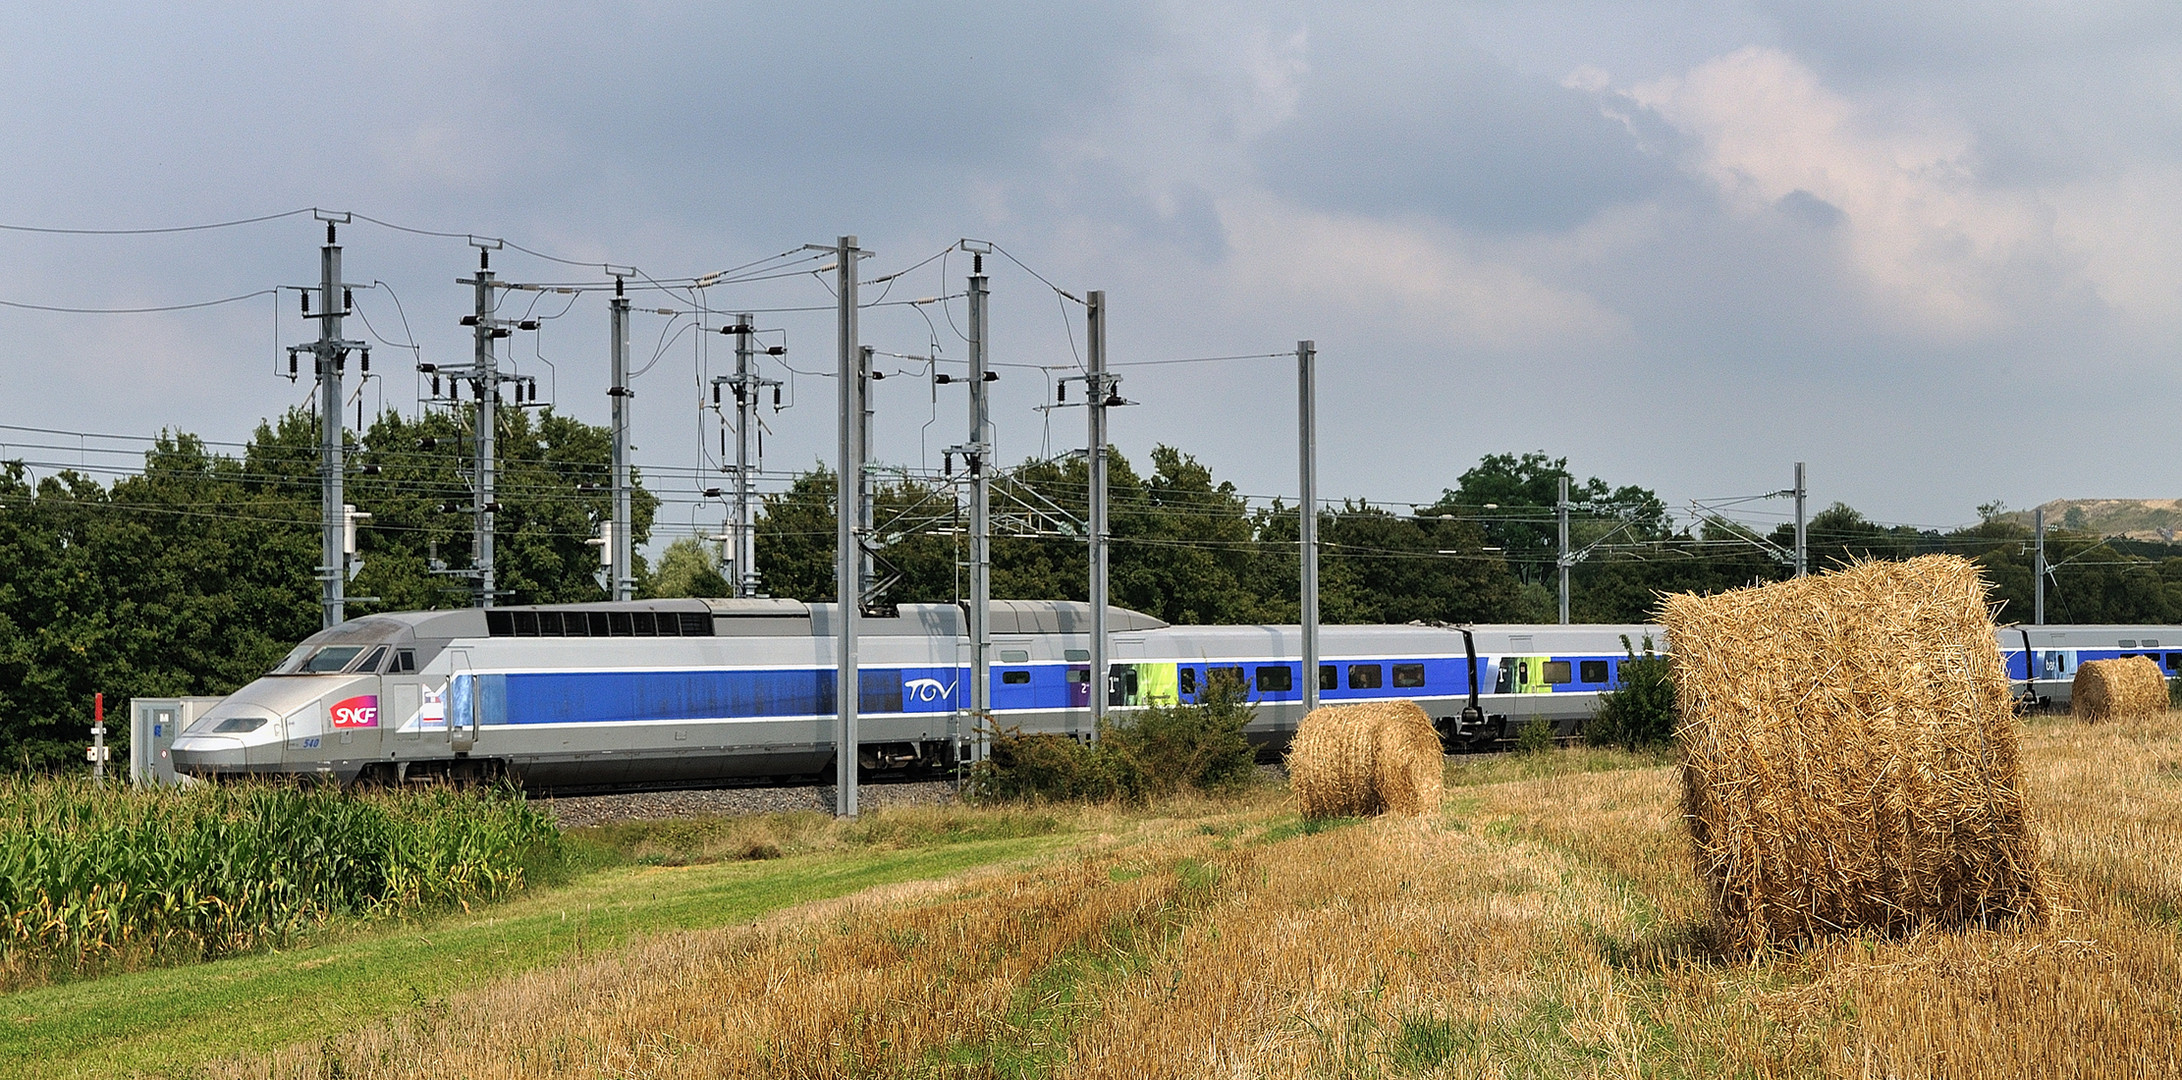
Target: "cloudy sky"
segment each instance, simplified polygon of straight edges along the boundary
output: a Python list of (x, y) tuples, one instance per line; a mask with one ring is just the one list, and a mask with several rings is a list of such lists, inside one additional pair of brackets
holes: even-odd
[[(682, 280), (856, 233), (900, 301), (960, 293), (967, 258), (928, 259), (966, 236), (994, 241), (1021, 262), (991, 260), (996, 360), (1066, 368), (1082, 347), (1081, 310), (1049, 289), (1107, 291), (1112, 360), (1126, 377), (1114, 437), (1134, 459), (1167, 441), (1261, 496), (1295, 489), (1293, 361), (1149, 362), (1283, 352), (1311, 337), (1321, 350), (1321, 487), (1330, 495), (1425, 503), (1484, 453), (1549, 450), (1582, 474), (1655, 487), (1674, 504), (1779, 489), (1803, 459), (1817, 506), (1840, 499), (1882, 520), (1941, 525), (1972, 520), (1979, 502), (2182, 495), (2173, 463), (2182, 295), (2182, 7), (2158, 3), (1828, 4), (1670, 2), (1188, 5), (464, 4), (8, 5), (0, 17), (0, 224), (89, 230), (177, 226), (323, 207), (422, 230), (498, 237), (581, 267), (502, 250), (493, 269), (518, 282), (601, 282), (606, 263)], [(0, 424), (136, 436), (171, 427), (229, 440), (309, 394), (276, 374), (278, 346), (307, 338), (289, 294), (164, 315), (84, 315), (0, 307)], [(321, 229), (304, 214), (236, 228), (130, 237), (0, 231), (0, 302), (93, 309), (185, 304), (315, 281)], [(340, 235), (370, 330), (437, 363), (465, 358), (468, 245), (357, 221)], [(639, 460), (685, 489), (718, 448), (697, 387), (729, 358), (688, 316), (637, 317)], [(539, 295), (547, 329), (512, 342), (510, 358), (577, 416), (605, 418), (605, 298)], [(713, 311), (760, 309), (802, 373), (834, 367), (831, 316), (829, 290), (817, 276), (793, 274), (705, 290)], [(961, 389), (904, 377), (879, 387), (878, 457), (926, 467), (963, 434)], [(1037, 412), (1058, 372), (1009, 369), (995, 407), (1003, 455), (1018, 458), (1082, 445), (1082, 411)], [(779, 368), (795, 406), (768, 419), (767, 467), (794, 470), (833, 453), (832, 381)], [(960, 300), (870, 310), (864, 338), (883, 351), (961, 359)], [(365, 404), (416, 409), (412, 358), (382, 345)], [(95, 461), (98, 442), (0, 428), (0, 456)], [(688, 310), (697, 296), (645, 292), (637, 304)]]

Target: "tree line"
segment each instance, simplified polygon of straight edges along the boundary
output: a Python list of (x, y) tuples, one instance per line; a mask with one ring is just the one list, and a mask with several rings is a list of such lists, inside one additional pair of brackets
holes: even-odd
[[(163, 434), (146, 453), (141, 471), (106, 484), (67, 470), (32, 481), (22, 461), (0, 462), (0, 768), (50, 768), (81, 762), (96, 691), (105, 693), (111, 721), (130, 698), (228, 693), (269, 670), (297, 641), (321, 628), (319, 447), (315, 416), (294, 411), (260, 426), (238, 453), (217, 453), (189, 434)], [(411, 419), (387, 412), (350, 441), (345, 494), (372, 519), (358, 534), (362, 567), (348, 586), (352, 616), (376, 611), (460, 607), (474, 602), (471, 517), (466, 414), (434, 413)], [(583, 543), (610, 512), (608, 431), (550, 412), (502, 410), (495, 564), (504, 604), (603, 599), (596, 549)], [(636, 536), (645, 537), (657, 499), (640, 490), (635, 501)]]
[[(138, 472), (106, 483), (70, 471), (33, 479), (22, 462), (0, 463), (0, 767), (56, 768), (80, 760), (95, 690), (118, 706), (129, 697), (227, 693), (266, 671), (296, 642), (319, 628), (318, 453), (315, 416), (297, 410), (261, 426), (239, 453), (217, 453), (187, 433), (161, 436)], [(1570, 475), (1566, 459), (1530, 453), (1486, 455), (1427, 506), (1394, 508), (1353, 500), (1321, 508), (1320, 616), (1326, 623), (1549, 622), (1556, 618), (1558, 484), (1570, 480), (1572, 550), (1588, 552), (1572, 569), (1571, 616), (1577, 622), (1647, 622), (1661, 593), (1717, 590), (1788, 577), (1791, 569), (1767, 550), (1793, 544), (1786, 523), (1757, 534), (1724, 519), (1677, 521), (1653, 490)], [(1161, 445), (1140, 465), (1110, 451), (1111, 601), (1179, 624), (1295, 622), (1300, 568), (1295, 507), (1252, 503), (1181, 449)], [(466, 414), (386, 415), (351, 440), (348, 497), (372, 518), (358, 538), (363, 567), (350, 584), (351, 615), (474, 604)], [(610, 514), (608, 431), (549, 411), (503, 410), (496, 565), (503, 604), (603, 600), (597, 550), (585, 543)], [(998, 598), (1085, 599), (1087, 464), (1081, 458), (1022, 462), (994, 482), (993, 590)], [(2048, 534), (2050, 622), (2182, 623), (2182, 546), (2100, 538), (2063, 529)], [(957, 482), (904, 475), (876, 484), (875, 543), (885, 603), (956, 601), (966, 593), (964, 488)], [(2029, 530), (1990, 513), (1980, 525), (1945, 531), (1879, 524), (1838, 503), (1809, 521), (1811, 566), (1952, 551), (1984, 565), (2004, 621), (2030, 618)], [(835, 474), (818, 465), (763, 500), (757, 540), (762, 583), (771, 596), (832, 601)], [(726, 595), (713, 547), (684, 538), (636, 574), (645, 596)], [(647, 539), (658, 500), (639, 486), (634, 502), (637, 542)]]
[[(1677, 521), (1652, 489), (1572, 476), (1566, 459), (1534, 453), (1486, 455), (1431, 504), (1398, 510), (1352, 500), (1320, 509), (1320, 618), (1329, 623), (1472, 622), (1542, 623), (1557, 620), (1559, 484), (1570, 480), (1571, 524), (1571, 620), (1589, 623), (1649, 622), (1661, 594), (1714, 591), (1791, 577), (1794, 528), (1788, 521), (1760, 531), (1716, 516)], [(1109, 451), (1111, 602), (1178, 623), (1296, 622), (1300, 573), (1297, 511), (1280, 503), (1252, 508), (1234, 487), (1173, 446), (1159, 446), (1143, 474), (1119, 451)], [(1086, 599), (1086, 464), (1078, 458), (1024, 463), (994, 485), (993, 595), (1012, 598)], [(2048, 533), (2047, 617), (2050, 622), (2182, 623), (2182, 545), (2114, 539), (2063, 529)], [(1978, 525), (1945, 531), (1873, 522), (1838, 502), (1812, 515), (1806, 525), (1806, 559), (1812, 569), (1943, 552), (1959, 554), (1983, 566), (2003, 621), (2029, 621), (2033, 609), (2031, 532), (1988, 505)], [(956, 486), (912, 478), (876, 484), (874, 522), (889, 601), (946, 602), (964, 596), (966, 547)], [(786, 491), (765, 497), (758, 544), (762, 578), (774, 595), (832, 600), (835, 475), (821, 464), (801, 474)]]

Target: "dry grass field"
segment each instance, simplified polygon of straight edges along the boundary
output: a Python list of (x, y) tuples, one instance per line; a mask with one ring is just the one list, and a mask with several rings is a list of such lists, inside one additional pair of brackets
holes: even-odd
[(1304, 825), (1274, 792), (1236, 802), (1168, 802), (1149, 812), (1085, 811), (1095, 839), (1043, 864), (867, 893), (727, 930), (674, 935), (418, 1008), (398, 1020), (214, 1071), (241, 1077), (667, 1077), (671, 1076), (914, 1077), (1846, 1076), (1851, 1077), (2174, 1076), (2182, 1066), (2182, 714), (2143, 723), (2082, 726), (2064, 718), (2030, 722), (2023, 743), (2035, 826), (2058, 893), (2057, 917), (2038, 929), (1834, 941), (1802, 952), (1738, 957), (1715, 946), (1678, 819), (1674, 769), (1588, 750), (1450, 764), (1446, 808), (1437, 818)]

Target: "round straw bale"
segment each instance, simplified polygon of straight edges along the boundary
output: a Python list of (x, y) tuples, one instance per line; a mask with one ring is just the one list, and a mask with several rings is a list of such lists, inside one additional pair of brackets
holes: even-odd
[(1416, 814), (1436, 812), (1440, 803), (1443, 763), (1441, 746), (1428, 716), (1413, 701), (1320, 707), (1305, 717), (1291, 743), (1287, 761), (1293, 791), (1304, 817), (1316, 819), (1386, 813)]
[(1315, 709), (1301, 721), (1286, 758), (1292, 788), (1304, 817), (1315, 819), (1373, 814), (1383, 810), (1374, 779), (1376, 725), (1366, 706), (1326, 707)]
[(1445, 765), (1444, 749), (1427, 713), (1411, 700), (1380, 705), (1374, 766), (1374, 784), (1387, 813), (1413, 815), (1437, 813), (1440, 805)]
[(1901, 562), (1864, 562), (1843, 570), (1709, 596), (1677, 594), (1662, 602), (1680, 713), (1684, 813), (1699, 871), (1724, 940), (1750, 950), (1848, 932), (1903, 933), (1922, 925), (1985, 925), (2004, 918), (2039, 918), (2049, 905), (2027, 816), (2011, 688), (1997, 649), (1985, 583), (1976, 566), (1957, 556), (1928, 556)]
[(2073, 715), (2088, 722), (2118, 719), (2146, 719), (2166, 711), (2170, 702), (2167, 680), (2159, 665), (2149, 657), (2134, 656), (2108, 660), (2085, 661), (2072, 681), (2071, 702)]

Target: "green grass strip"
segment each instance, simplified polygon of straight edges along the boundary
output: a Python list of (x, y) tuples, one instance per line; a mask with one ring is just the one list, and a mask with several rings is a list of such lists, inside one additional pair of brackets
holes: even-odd
[(1065, 835), (963, 842), (934, 847), (800, 856), (776, 860), (677, 867), (619, 867), (586, 875), (567, 886), (539, 892), (472, 914), (458, 914), (293, 951), (245, 956), (180, 968), (146, 971), (0, 996), (0, 1076), (55, 1077), (186, 1074), (198, 1062), (312, 1041), (512, 974), (613, 949), (655, 932), (718, 927), (748, 921), (781, 908), (897, 882), (939, 877), (977, 866), (1033, 855), (1069, 842)]

